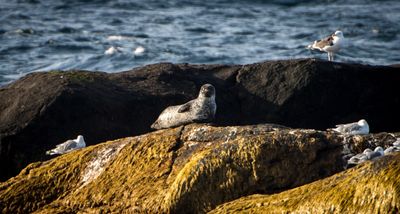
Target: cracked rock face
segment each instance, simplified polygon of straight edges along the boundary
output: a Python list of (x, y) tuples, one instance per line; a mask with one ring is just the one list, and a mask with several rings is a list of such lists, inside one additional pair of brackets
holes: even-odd
[[(223, 203), (254, 193), (273, 193), (299, 186), (331, 175), (343, 169), (341, 137), (314, 130), (295, 130), (272, 125), (239, 126), (231, 127), (217, 127), (194, 124), (179, 128), (162, 130), (139, 136), (112, 141), (89, 147), (63, 155), (48, 161), (31, 164), (17, 176), (0, 184), (0, 211), (8, 213), (37, 211), (42, 213), (103, 211), (108, 212), (139, 212), (204, 213)], [(94, 167), (97, 173), (88, 180), (88, 174)]]

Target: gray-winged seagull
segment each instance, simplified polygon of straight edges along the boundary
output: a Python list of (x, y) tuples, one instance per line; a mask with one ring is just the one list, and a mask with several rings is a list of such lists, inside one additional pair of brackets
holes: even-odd
[(357, 122), (346, 124), (342, 124), (336, 125), (336, 128), (330, 130), (332, 130), (338, 132), (342, 134), (350, 136), (353, 135), (362, 135), (369, 134), (369, 126), (366, 120), (362, 119)]
[(72, 140), (68, 140), (61, 144), (56, 145), (56, 148), (53, 149), (46, 152), (47, 155), (64, 154), (72, 151), (77, 149), (84, 148), (86, 145), (84, 139), (82, 135), (78, 135), (78, 136), (76, 139)]
[(333, 62), (334, 58), (334, 54), (339, 51), (344, 44), (344, 37), (342, 32), (341, 31), (337, 31), (333, 34), (323, 39), (314, 41), (315, 42), (311, 45), (307, 46), (308, 49), (315, 50), (323, 51), (328, 53), (328, 60)]

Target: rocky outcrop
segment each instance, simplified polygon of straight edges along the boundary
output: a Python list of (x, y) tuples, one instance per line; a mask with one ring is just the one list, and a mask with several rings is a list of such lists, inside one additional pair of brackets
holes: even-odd
[(113, 139), (147, 133), (160, 112), (167, 106), (183, 103), (196, 97), (199, 87), (205, 83), (212, 83), (216, 88), (217, 96), (216, 101), (218, 106), (215, 125), (240, 125), (264, 123), (276, 123), (292, 127), (324, 129), (339, 123), (358, 121), (361, 117), (367, 119), (373, 132), (386, 131), (395, 131), (400, 129), (400, 116), (397, 112), (400, 107), (400, 101), (397, 84), (400, 80), (400, 71), (398, 67), (374, 66), (338, 63), (309, 59), (299, 60), (273, 61), (241, 66), (172, 64), (163, 63), (141, 67), (130, 71), (112, 74), (84, 71), (32, 73), (13, 83), (0, 89), (0, 156), (0, 180), (4, 180), (16, 174), (30, 162), (49, 159), (45, 155), (45, 151), (66, 140), (75, 138), (79, 134), (84, 135), (86, 142), (91, 145)]
[(319, 181), (277, 194), (271, 195), (253, 195), (236, 200), (219, 206), (209, 213), (236, 213), (240, 212), (251, 213), (400, 213), (400, 152), (396, 154), (385, 156), (376, 161), (365, 163), (349, 170)]
[[(45, 162), (32, 163), (18, 175), (0, 184), (0, 211), (7, 213), (24, 213), (28, 212), (49, 213), (82, 212), (107, 212), (119, 213), (124, 212), (171, 213), (204, 213), (222, 204), (248, 195), (277, 193), (321, 179), (344, 170), (346, 162), (342, 160), (344, 137), (334, 133), (305, 129), (291, 129), (275, 125), (217, 127), (206, 125), (194, 124), (183, 127), (162, 130), (135, 137), (131, 137), (103, 143), (66, 154)], [(387, 133), (363, 139), (375, 139), (383, 144), (384, 140), (393, 141)]]
[(33, 163), (23, 170), (19, 175), (0, 184), (0, 210), (6, 213), (29, 212), (39, 211), (45, 213), (51, 213), (101, 210), (107, 212), (136, 211), (153, 213), (157, 212), (190, 213), (206, 212), (219, 204), (250, 194), (259, 193), (271, 193), (298, 186), (332, 174), (343, 169), (341, 137), (312, 130), (294, 130), (265, 125), (237, 127), (215, 127), (203, 125), (191, 125), (185, 127), (163, 130), (144, 135), (108, 142), (63, 155), (49, 161)]

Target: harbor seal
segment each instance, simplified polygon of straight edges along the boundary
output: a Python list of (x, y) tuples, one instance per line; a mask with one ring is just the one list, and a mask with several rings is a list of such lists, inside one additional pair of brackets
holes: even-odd
[(201, 87), (198, 97), (182, 105), (170, 106), (163, 110), (156, 121), (151, 125), (151, 129), (161, 129), (175, 127), (195, 122), (210, 122), (214, 119), (216, 111), (217, 106), (215, 100), (215, 89), (213, 85), (209, 84), (206, 84)]

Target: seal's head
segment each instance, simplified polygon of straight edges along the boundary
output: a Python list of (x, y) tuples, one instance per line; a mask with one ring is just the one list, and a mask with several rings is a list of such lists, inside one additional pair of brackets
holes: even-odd
[(199, 93), (199, 97), (210, 97), (215, 96), (215, 89), (213, 85), (209, 84), (204, 84), (201, 88)]

